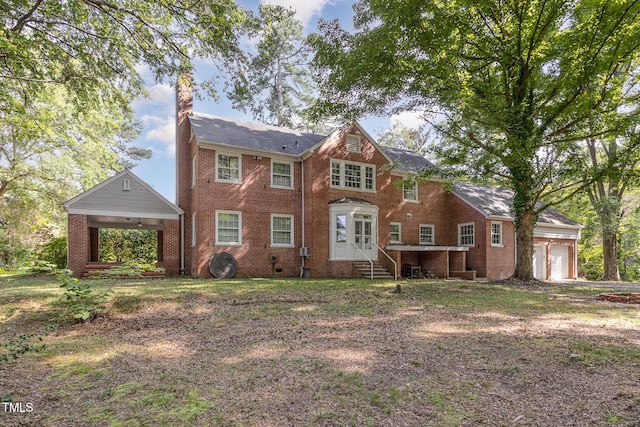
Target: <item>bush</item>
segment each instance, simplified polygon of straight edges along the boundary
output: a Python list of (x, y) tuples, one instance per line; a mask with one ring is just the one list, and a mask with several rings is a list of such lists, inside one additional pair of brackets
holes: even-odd
[(95, 318), (105, 307), (105, 303), (113, 291), (95, 292), (95, 282), (89, 281), (80, 281), (76, 278), (72, 278), (72, 272), (67, 269), (55, 269), (54, 272), (65, 292), (60, 301), (66, 308), (63, 317), (71, 317), (79, 322), (87, 322)]
[(67, 262), (67, 237), (57, 237), (59, 238), (54, 238), (49, 242), (41, 246), (37, 252), (38, 259), (48, 262), (60, 269), (66, 268)]

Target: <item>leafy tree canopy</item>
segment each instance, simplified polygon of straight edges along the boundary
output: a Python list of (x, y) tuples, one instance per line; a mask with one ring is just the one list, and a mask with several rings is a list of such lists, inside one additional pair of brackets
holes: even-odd
[[(347, 33), (336, 21), (321, 23), (322, 34), (311, 39), (317, 52), (314, 62), (320, 84), (322, 101), (316, 105), (315, 115), (343, 115), (348, 119), (368, 114), (386, 114), (423, 108), (446, 119), (438, 122), (428, 117), (451, 145), (442, 154), (454, 163), (482, 163), (476, 169), (502, 178), (502, 183), (515, 191), (513, 209), (516, 221), (518, 253), (514, 277), (524, 280), (532, 279), (533, 229), (538, 213), (547, 206), (538, 202), (552, 198), (561, 186), (573, 184), (567, 171), (576, 149), (576, 141), (582, 141), (590, 135), (583, 125), (592, 112), (613, 107), (606, 101), (608, 92), (628, 83), (622, 103), (637, 106), (637, 80), (619, 77), (637, 73), (640, 57), (640, 1), (552, 0), (463, 0), (454, 2), (395, 0), (361, 0), (355, 5), (354, 34)], [(598, 132), (614, 131), (606, 128)]]

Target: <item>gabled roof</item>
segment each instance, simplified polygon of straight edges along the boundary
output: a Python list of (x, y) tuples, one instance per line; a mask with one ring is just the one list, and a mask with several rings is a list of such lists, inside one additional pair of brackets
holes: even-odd
[(417, 173), (425, 169), (435, 169), (436, 166), (418, 153), (412, 151), (396, 148), (385, 146), (381, 146), (381, 147), (393, 161), (395, 168), (393, 169), (400, 172)]
[[(129, 170), (125, 169), (68, 201), (63, 204), (64, 209), (71, 214), (80, 214), (107, 217), (126, 217), (168, 219), (179, 219), (179, 215), (184, 213), (182, 209), (170, 202), (159, 193)], [(128, 180), (129, 190), (124, 190), (124, 180)]]
[(198, 141), (208, 143), (287, 155), (298, 156), (325, 138), (325, 136), (310, 133), (306, 133), (284, 128), (244, 121), (224, 118), (194, 112), (189, 118), (193, 131)]
[[(453, 192), (455, 194), (486, 217), (496, 217), (514, 220), (514, 216), (511, 210), (514, 194), (512, 190), (475, 184), (464, 182), (456, 182)], [(538, 216), (538, 223), (544, 223), (556, 225), (580, 227), (578, 223), (572, 220), (556, 210), (552, 208), (547, 208)]]

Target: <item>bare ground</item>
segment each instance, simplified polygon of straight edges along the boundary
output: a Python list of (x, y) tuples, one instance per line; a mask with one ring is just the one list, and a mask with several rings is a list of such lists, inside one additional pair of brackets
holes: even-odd
[(568, 292), (562, 286), (533, 290), (501, 289), (505, 299), (515, 295), (513, 305), (486, 297), (494, 291), (489, 285), (411, 283), (400, 296), (389, 292), (391, 286), (359, 286), (343, 290), (272, 290), (239, 295), (222, 292), (186, 292), (174, 298), (146, 299), (121, 296), (106, 314), (90, 324), (63, 326), (46, 338), (47, 348), (43, 354), (25, 356), (10, 364), (0, 364), (0, 397), (10, 395), (12, 402), (31, 403), (34, 411), (18, 413), (0, 412), (0, 426), (158, 425), (337, 426), (349, 425), (404, 426), (640, 426), (640, 334), (637, 308), (596, 301), (592, 293)]

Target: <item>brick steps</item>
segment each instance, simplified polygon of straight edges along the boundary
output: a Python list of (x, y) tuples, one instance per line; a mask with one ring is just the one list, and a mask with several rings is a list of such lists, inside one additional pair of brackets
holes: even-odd
[[(98, 276), (102, 274), (106, 271), (111, 269), (112, 267), (116, 267), (122, 265), (122, 263), (90, 262), (92, 263), (87, 263), (85, 270), (82, 277), (86, 278), (90, 278)], [(160, 272), (149, 271), (147, 272), (143, 272), (139, 274), (133, 275), (126, 275), (110, 276), (110, 277), (123, 279), (132, 278), (138, 278), (142, 277), (151, 279), (152, 278), (166, 278), (166, 273)], [(158, 267), (162, 267), (162, 265), (158, 263)]]
[[(355, 273), (357, 275), (364, 278), (371, 278), (371, 266), (370, 262), (366, 261), (357, 261), (352, 263), (352, 269)], [(394, 275), (387, 270), (380, 262), (374, 261), (373, 266), (373, 279), (394, 279)]]

